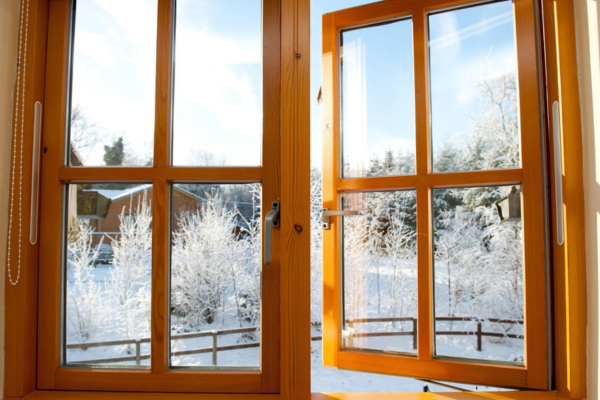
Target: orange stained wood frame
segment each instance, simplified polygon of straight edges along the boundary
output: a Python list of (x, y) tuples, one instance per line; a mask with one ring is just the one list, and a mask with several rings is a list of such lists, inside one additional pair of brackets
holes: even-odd
[[(22, 224), (23, 229), (21, 234), (22, 246), (20, 278), (16, 286), (9, 283), (7, 272), (3, 271), (6, 277), (4, 305), (5, 309), (5, 325), (4, 369), (0, 368), (4, 376), (4, 397), (20, 397), (36, 388), (36, 375), (35, 370), (37, 351), (38, 258), (39, 240), (36, 245), (31, 245), (29, 240), (31, 184), (31, 169), (33, 138), (33, 125), (34, 105), (36, 101), (43, 102), (45, 79), (46, 55), (47, 5), (45, 0), (29, 0), (29, 15), (28, 44), (26, 56), (26, 75), (20, 77), (26, 81), (25, 109), (20, 108), (20, 115), (24, 115), (25, 120), (23, 149), (24, 153), (23, 163)], [(11, 246), (11, 268), (13, 283), (18, 273), (18, 208), (15, 201)], [(15, 200), (18, 200), (19, 157), (17, 153), (15, 193)], [(19, 99), (22, 100), (22, 91)]]
[[(169, 369), (169, 257), (170, 237), (169, 208), (171, 185), (178, 182), (245, 183), (262, 182), (262, 209), (266, 210), (271, 202), (282, 198), (280, 187), (280, 101), (281, 97), (280, 60), (280, 42), (281, 6), (278, 0), (263, 1), (263, 110), (263, 167), (227, 167), (217, 168), (171, 167), (173, 55), (175, 0), (158, 0), (154, 154), (154, 167), (133, 167), (113, 168), (64, 166), (65, 132), (70, 79), (68, 66), (72, 9), (71, 0), (49, 0), (48, 57), (46, 71), (45, 113), (43, 145), (47, 150), (43, 155), (41, 250), (46, 255), (40, 262), (40, 285), (39, 326), (38, 389), (119, 391), (180, 392), (278, 393), (280, 389), (280, 261), (278, 232), (274, 234), (272, 265), (262, 265), (261, 366), (260, 371), (201, 371)], [(61, 255), (65, 184), (83, 182), (152, 182), (154, 188), (152, 201), (153, 219), (151, 338), (151, 368), (146, 370), (86, 369), (61, 366), (61, 286), (62, 274)]]
[[(558, 245), (556, 239), (555, 212), (551, 213), (553, 231), (551, 239), (553, 244), (554, 290), (553, 294), (555, 311), (554, 331), (555, 383), (559, 393), (569, 398), (582, 399), (586, 397), (586, 336), (587, 316), (585, 254), (585, 214), (584, 199), (582, 195), (583, 183), (583, 163), (582, 134), (578, 81), (577, 54), (574, 40), (575, 34), (574, 2), (566, 0), (542, 0), (543, 10), (547, 84), (548, 136), (549, 171), (554, 171), (554, 135), (559, 135), (561, 146), (563, 193), (563, 204), (556, 204), (554, 195), (555, 179), (554, 173), (550, 173), (551, 189), (548, 196), (553, 204), (552, 209), (561, 208), (564, 214), (564, 245)], [(559, 131), (555, 133), (552, 124), (552, 104), (558, 100), (560, 121)]]
[[(313, 393), (303, 398), (314, 400), (370, 400), (374, 398), (378, 400), (446, 400), (450, 398), (456, 400), (556, 400), (565, 398), (553, 392), (515, 391), (505, 391), (501, 392), (425, 393), (377, 393), (376, 397), (371, 393)], [(26, 399), (47, 400), (78, 400), (82, 399), (97, 400), (129, 400), (140, 399), (139, 394), (133, 393), (115, 393), (64, 391), (36, 391), (27, 396)], [(246, 395), (224, 394), (166, 394), (146, 393), (143, 398), (149, 400), (282, 400), (287, 398), (279, 394), (250, 394)]]
[[(546, 286), (545, 243), (543, 234), (545, 218), (544, 209), (540, 206), (544, 201), (541, 105), (537, 53), (536, 3), (532, 0), (514, 0), (514, 8), (517, 49), (521, 131), (522, 168), (497, 171), (486, 171), (434, 174), (430, 168), (431, 152), (429, 119), (427, 23), (428, 12), (469, 4), (473, 1), (415, 0), (389, 0), (323, 15), (323, 94), (324, 102), (323, 119), (324, 147), (323, 185), (324, 207), (338, 210), (340, 194), (344, 192), (384, 190), (414, 189), (417, 193), (418, 347), (417, 357), (378, 354), (341, 349), (341, 317), (340, 222), (334, 220), (331, 231), (324, 231), (324, 295), (323, 358), (326, 365), (345, 369), (502, 386), (541, 389), (549, 388), (547, 343), (546, 326)], [(432, 188), (507, 185), (517, 183), (522, 184), (523, 202), (524, 255), (525, 335), (525, 367), (485, 363), (453, 361), (434, 357), (433, 318), (431, 192)], [(404, 17), (413, 19), (416, 127), (416, 176), (342, 179), (340, 171), (340, 128), (339, 47), (340, 30)]]
[[(573, 4), (570, 0), (540, 0), (544, 7), (544, 33), (549, 92), (560, 93), (562, 130), (569, 133), (562, 136), (565, 186), (564, 193), (566, 213), (566, 246), (554, 250), (554, 272), (555, 381), (558, 392), (522, 392), (451, 394), (455, 399), (585, 399), (585, 318), (586, 314), (584, 246), (583, 233), (583, 184), (581, 180), (581, 128), (579, 124), (579, 101), (576, 80)], [(38, 338), (37, 321), (38, 310), (40, 323), (53, 319), (55, 315), (44, 315), (42, 306), (38, 307), (38, 292), (41, 303), (54, 302), (47, 287), (38, 287), (38, 247), (26, 244), (20, 283), (14, 286), (7, 284), (5, 293), (6, 323), (5, 339), (4, 398), (59, 399), (127, 399), (140, 398), (136, 393), (108, 393), (85, 391), (36, 391), (36, 350)], [(293, 232), (286, 232), (294, 247), (287, 247), (286, 264), (281, 260), (281, 267), (288, 275), (281, 283), (281, 297), (282, 330), (293, 333), (281, 347), (281, 366), (288, 366), (281, 373), (281, 395), (203, 395), (146, 393), (143, 398), (192, 399), (310, 399), (309, 341), (305, 331), (295, 331), (308, 326), (307, 312), (309, 293), (308, 266), (302, 254), (308, 254), (307, 238), (298, 239)], [(265, 74), (280, 73), (282, 101), (285, 109), (281, 110), (282, 130), (285, 135), (292, 135), (281, 145), (287, 155), (295, 158), (286, 162), (286, 168), (294, 168), (299, 162), (305, 168), (296, 172), (287, 170), (280, 173), (288, 179), (297, 174), (308, 176), (308, 169), (301, 163), (309, 157), (307, 121), (309, 117), (306, 103), (296, 104), (296, 100), (309, 98), (307, 61), (308, 47), (309, 0), (282, 0), (281, 16), (282, 58), (264, 62)], [(27, 58), (27, 82), (31, 83), (26, 96), (28, 115), (32, 115), (34, 102), (44, 100), (44, 89), (60, 94), (59, 105), (67, 101), (63, 91), (67, 80), (66, 71), (55, 71), (62, 62), (60, 55), (67, 47), (68, 21), (63, 21), (62, 27), (47, 31), (47, 20), (57, 21), (64, 17), (63, 0), (30, 0), (30, 45)], [(54, 171), (43, 170), (42, 192), (61, 190), (56, 182), (84, 178), (102, 172), (89, 169), (90, 175), (69, 175), (74, 168), (58, 168)], [(24, 211), (29, 209), (31, 150), (31, 136), (25, 136), (25, 158)], [(44, 144), (49, 148), (43, 162), (62, 166), (62, 139), (57, 142), (45, 137)], [(203, 169), (199, 172), (174, 173), (183, 180), (212, 179), (218, 181), (224, 176), (220, 172)], [(135, 168), (124, 174), (131, 180), (169, 179), (165, 172), (146, 173), (147, 168)], [(307, 209), (298, 210), (282, 207), (283, 220), (309, 225)], [(420, 393), (416, 394), (377, 394), (381, 399), (436, 399), (449, 397), (443, 394)], [(38, 241), (43, 256), (42, 268), (48, 265), (45, 260), (58, 258), (60, 249), (44, 241)], [(373, 398), (368, 394), (315, 394), (311, 398), (321, 400)], [(266, 159), (262, 168), (241, 179), (237, 172), (231, 175), (238, 182), (268, 179)], [(282, 197), (300, 195), (307, 197), (308, 187), (290, 181)], [(44, 126), (65, 125), (60, 112), (49, 115), (45, 108)], [(38, 358), (53, 356), (53, 348), (41, 346)], [(52, 214), (42, 213), (42, 226), (54, 223)], [(40, 342), (52, 339), (52, 332), (40, 331)], [(46, 65), (52, 66), (54, 79), (45, 80)], [(369, 190), (379, 190), (389, 186), (379, 182)], [(25, 132), (32, 132), (32, 122), (28, 118)], [(391, 186), (405, 187), (406, 182), (395, 182)], [(264, 46), (279, 46), (275, 40)], [(279, 101), (274, 101), (269, 107), (279, 107)], [(110, 174), (119, 168), (104, 169)], [(302, 59), (294, 58), (299, 49)], [(27, 212), (23, 224), (28, 227)], [(432, 2), (418, 2), (425, 7)], [(294, 252), (302, 256), (294, 260)], [(302, 60), (295, 64), (291, 58)], [(51, 46), (47, 48), (46, 35)], [(17, 235), (13, 231), (13, 244)]]

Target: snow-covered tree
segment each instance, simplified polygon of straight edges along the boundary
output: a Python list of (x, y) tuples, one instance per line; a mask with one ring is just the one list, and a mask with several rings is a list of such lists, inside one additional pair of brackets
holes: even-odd
[(261, 293), (261, 259), (262, 239), (260, 227), (261, 220), (260, 215), (261, 190), (259, 185), (252, 185), (249, 192), (251, 194), (253, 214), (251, 219), (247, 220), (239, 210), (236, 214), (238, 221), (242, 222), (240, 232), (236, 237), (236, 244), (240, 247), (243, 258), (234, 264), (234, 280), (236, 284), (235, 290), (238, 309), (238, 316), (240, 322), (245, 321), (251, 326), (258, 326), (260, 315)]
[(142, 195), (137, 197), (137, 204), (134, 208), (132, 195), (128, 211), (124, 206), (119, 216), (120, 224), (120, 235), (116, 238), (111, 238), (114, 256), (113, 261), (113, 266), (110, 271), (109, 297), (111, 297), (112, 325), (119, 334), (127, 339), (149, 337), (150, 333), (151, 303), (152, 238), (152, 222), (151, 203), (145, 190)]
[(312, 170), (311, 175), (311, 267), (311, 324), (321, 324), (322, 318), (323, 274), (323, 249), (322, 245), (323, 237), (320, 216), (323, 204), (322, 197), (322, 181), (320, 171)]
[(369, 314), (369, 303), (370, 305), (368, 275), (372, 268), (373, 256), (376, 252), (376, 244), (375, 240), (370, 240), (370, 222), (368, 217), (364, 215), (355, 216), (344, 219), (344, 290), (345, 318), (350, 320), (358, 318), (366, 318)]
[[(204, 324), (212, 324), (219, 309), (224, 310), (228, 289), (232, 286), (231, 291), (239, 316), (241, 312), (240, 295), (238, 289), (239, 269), (246, 267), (247, 255), (246, 249), (238, 241), (235, 232), (238, 228), (236, 212), (227, 210), (221, 195), (209, 195), (199, 212), (186, 212), (179, 218), (178, 231), (174, 233), (172, 256), (172, 307), (177, 315), (186, 317), (194, 327), (199, 328)], [(258, 232), (249, 232), (257, 236)]]
[(101, 288), (93, 278), (94, 263), (98, 258), (100, 246), (94, 248), (92, 237), (94, 231), (89, 220), (73, 218), (69, 231), (69, 241), (67, 247), (68, 255), (67, 260), (67, 272), (70, 277), (67, 289), (67, 332), (70, 337), (74, 337), (80, 342), (87, 342), (96, 332), (103, 320), (104, 312), (104, 305), (101, 299)]
[(386, 280), (385, 285), (387, 293), (387, 308), (389, 317), (397, 317), (416, 316), (417, 293), (416, 248), (416, 235), (415, 231), (408, 228), (401, 219), (390, 216), (390, 225), (386, 232), (382, 237), (382, 255), (386, 259), (389, 271), (386, 276)]

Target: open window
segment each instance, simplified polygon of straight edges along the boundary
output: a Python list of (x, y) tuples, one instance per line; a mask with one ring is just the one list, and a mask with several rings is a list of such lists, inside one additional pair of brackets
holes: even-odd
[(388, 0), (323, 15), (323, 223), (324, 273), (323, 358), (325, 365), (351, 370), (518, 388), (547, 389), (549, 385), (548, 328), (543, 141), (534, 0), (484, 2)]
[[(535, 397), (585, 398), (586, 313), (581, 135), (572, 3), (553, 0), (494, 2), (390, 0), (325, 16), (325, 118), (323, 127), (327, 140), (324, 205), (330, 211), (359, 212), (343, 218), (329, 216), (330, 229), (324, 231), (326, 251), (324, 344), (326, 365), (344, 369), (523, 388), (548, 388), (557, 392), (535, 393)], [(6, 285), (4, 396), (8, 398), (131, 397), (136, 392), (226, 393), (231, 398), (255, 398), (257, 392), (285, 399), (310, 399), (309, 260), (309, 140), (308, 107), (309, 0), (262, 1), (262, 18), (262, 161), (235, 166), (223, 165), (220, 158), (203, 157), (203, 166), (176, 161), (189, 144), (172, 135), (177, 129), (177, 77), (174, 42), (176, 1), (157, 0), (156, 16), (133, 9), (133, 16), (120, 20), (135, 33), (133, 21), (156, 27), (156, 47), (146, 34), (135, 38), (156, 51), (154, 76), (129, 74), (130, 81), (144, 81), (151, 110), (119, 109), (120, 95), (110, 107), (133, 117), (128, 122), (154, 142), (148, 158), (112, 167), (81, 163), (66, 131), (77, 115), (71, 102), (71, 48), (83, 42), (72, 29), (78, 11), (70, 0), (31, 0), (29, 16), (29, 45), (18, 60), (29, 85), (24, 99), (24, 133), (32, 132), (35, 102), (43, 104), (41, 159), (40, 237), (35, 245), (24, 241), (21, 255), (18, 228), (11, 231), (12, 285)], [(281, 203), (280, 234), (274, 233), (272, 264), (262, 263), (262, 291), (260, 364), (220, 368), (227, 359), (209, 349), (205, 366), (174, 364), (172, 358), (192, 356), (170, 346), (172, 338), (192, 332), (172, 332), (169, 286), (187, 282), (173, 282), (173, 256), (178, 218), (191, 225), (193, 218), (180, 218), (182, 206), (193, 213), (199, 184), (222, 188), (221, 193), (233, 193), (226, 187), (249, 188), (261, 184), (261, 220), (279, 198)], [(87, 243), (98, 249), (97, 235), (107, 243), (121, 230), (100, 226), (109, 216), (110, 206), (121, 202), (118, 192), (130, 191), (121, 207), (124, 228), (152, 236), (150, 334), (120, 344), (124, 360), (75, 357), (90, 354), (65, 339), (68, 281), (63, 276), (69, 257), (68, 245), (88, 236), (71, 255), (82, 255)], [(454, 111), (436, 102), (434, 59), (448, 49), (455, 51), (464, 38), (481, 42), (484, 30), (500, 28), (513, 47), (512, 60), (517, 79), (505, 82), (518, 107), (506, 116), (517, 123), (518, 163), (473, 169), (437, 165), (436, 130), (453, 120), (477, 122), (477, 109)], [(439, 309), (468, 291), (441, 257), (441, 236), (456, 224), (483, 255), (498, 249), (497, 236), (472, 235), (487, 227), (514, 232), (504, 260), (492, 257), (498, 266), (522, 257), (507, 293), (522, 299), (522, 316), (453, 311)], [(552, 110), (540, 103), (539, 71), (545, 70), (549, 104), (559, 101), (563, 171), (563, 197), (565, 245), (552, 244), (552, 293), (547, 297), (544, 215), (554, 216), (545, 211), (540, 110)], [(417, 301), (393, 311), (361, 279), (361, 263), (379, 261), (382, 295), (399, 286)], [(401, 133), (404, 169), (398, 170), (398, 143), (371, 145), (374, 104), (379, 116), (390, 113), (393, 130)], [(506, 196), (521, 205), (521, 218), (498, 225), (492, 207)], [(23, 135), (23, 210), (29, 210), (32, 137)], [(464, 200), (473, 190), (490, 197), (470, 205), (491, 219), (485, 224), (465, 211)], [(103, 49), (96, 36), (87, 34), (89, 57), (105, 67), (116, 60), (98, 55)], [(514, 356), (484, 361), (483, 356), (503, 343), (516, 342)], [(475, 87), (447, 97), (459, 105), (480, 95)], [(372, 57), (383, 55), (400, 73), (373, 69)], [(100, 248), (90, 265), (113, 261), (115, 249)], [(122, 12), (131, 4), (78, 0)], [(445, 337), (472, 348), (449, 353)], [(313, 398), (374, 397), (370, 394), (336, 395), (313, 393)], [(148, 66), (154, 64), (127, 50), (121, 56)], [(471, 73), (491, 58), (487, 52), (464, 71)], [(86, 220), (77, 228), (94, 227), (88, 234), (70, 228), (72, 219)], [(459, 14), (483, 11), (484, 17), (463, 22)], [(378, 255), (391, 256), (395, 246), (398, 269)], [(367, 152), (363, 170), (356, 167), (355, 156)], [(124, 33), (108, 28), (102, 32), (124, 41)], [(234, 10), (229, 7), (218, 22), (234, 20)], [(388, 312), (383, 316), (374, 314), (365, 302)], [(242, 26), (252, 19), (246, 13), (234, 21)], [(507, 395), (512, 398), (530, 398), (530, 391)], [(233, 223), (226, 232), (235, 233), (246, 227)], [(23, 228), (36, 217), (23, 212)], [(442, 55), (443, 66), (452, 74), (455, 70)], [(87, 16), (100, 25), (98, 12)], [(248, 311), (256, 307), (241, 296)], [(94, 82), (109, 87), (110, 78)], [(536, 42), (536, 32), (543, 31), (543, 40)], [(235, 112), (225, 120), (235, 125)], [(222, 96), (222, 91), (206, 91), (209, 95)], [(19, 160), (17, 146), (10, 159)], [(474, 263), (468, 267), (498, 267)], [(208, 66), (193, 63), (191, 70)], [(368, 274), (366, 283), (378, 283)], [(540, 52), (547, 58), (538, 64)]]

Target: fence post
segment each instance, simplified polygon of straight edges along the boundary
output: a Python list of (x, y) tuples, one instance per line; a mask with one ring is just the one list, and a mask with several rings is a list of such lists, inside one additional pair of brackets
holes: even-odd
[(413, 329), (412, 334), (413, 332), (413, 350), (416, 350), (417, 348), (417, 320), (418, 319), (414, 318), (412, 320)]
[(136, 347), (136, 365), (140, 365), (141, 363), (141, 339), (137, 338), (135, 343)]
[(483, 323), (479, 322), (477, 324), (477, 351), (482, 351), (482, 324)]
[(353, 325), (353, 321), (349, 321), (348, 324), (348, 347), (352, 348), (353, 347), (353, 336), (354, 330)]
[(217, 344), (218, 332), (217, 330), (213, 330), (212, 333), (212, 364), (213, 366), (217, 366)]

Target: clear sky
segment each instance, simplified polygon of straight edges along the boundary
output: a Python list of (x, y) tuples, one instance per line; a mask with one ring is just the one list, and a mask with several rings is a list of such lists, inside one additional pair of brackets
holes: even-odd
[[(174, 115), (174, 164), (210, 163), (224, 165), (258, 165), (260, 161), (260, 140), (262, 132), (261, 23), (260, 0), (179, 0), (177, 8)], [(81, 106), (88, 119), (98, 125), (102, 141), (91, 153), (87, 165), (102, 165), (103, 146), (123, 134), (127, 148), (142, 160), (152, 156), (154, 124), (155, 64), (157, 0), (77, 0), (72, 104)], [(515, 69), (514, 38), (512, 19), (512, 3), (507, 1), (430, 16), (432, 129), (434, 148), (449, 140), (461, 145), (469, 129), (469, 118), (477, 112), (477, 82)], [(354, 153), (364, 153), (365, 162), (387, 150), (414, 150), (414, 114), (410, 81), (413, 76), (409, 21), (381, 27), (362, 29), (346, 34), (345, 43), (362, 49), (360, 55), (365, 58), (360, 74), (367, 78), (359, 85), (366, 105), (361, 115), (364, 130)], [(311, 5), (311, 105), (312, 165), (317, 168), (321, 163), (321, 107), (315, 102), (321, 81), (321, 14), (372, 2), (363, 0), (312, 0)]]
[[(460, 147), (466, 143), (471, 118), (477, 113), (479, 102), (477, 84), (483, 80), (516, 70), (514, 31), (511, 1), (501, 2), (431, 15), (429, 20), (430, 34), (431, 121), (434, 152), (448, 139)], [(362, 92), (366, 97), (366, 104), (362, 118), (367, 121), (362, 143), (351, 153), (350, 159), (355, 159), (361, 148), (364, 159), (363, 164), (367, 165), (372, 155), (382, 156), (383, 152), (389, 149), (395, 151), (414, 151), (414, 116), (408, 116), (415, 111), (407, 90), (412, 90), (405, 80), (413, 74), (411, 47), (406, 45), (406, 38), (410, 33), (405, 29), (396, 28), (396, 40), (389, 38), (391, 28), (378, 27), (355, 30), (345, 43), (362, 36), (363, 55), (366, 59)], [(369, 3), (373, 1), (323, 0), (312, 0), (311, 5), (311, 130), (312, 145), (311, 154), (313, 168), (321, 166), (321, 108), (315, 101), (321, 82), (321, 14)], [(383, 59), (388, 71), (374, 64), (374, 57)], [(413, 140), (409, 137), (412, 129)], [(390, 94), (390, 89), (397, 91)]]
[[(199, 156), (201, 164), (212, 158), (215, 164), (240, 165), (259, 165), (261, 154), (262, 114), (261, 25), (261, 0), (178, 0), (177, 5), (174, 114), (174, 164), (193, 164)], [(154, 131), (154, 118), (157, 0), (78, 0), (74, 49), (73, 104), (82, 107), (87, 117), (101, 128), (103, 139), (91, 154), (87, 165), (102, 165), (103, 145), (112, 143), (113, 138), (123, 135), (127, 148), (142, 158), (151, 157)]]

